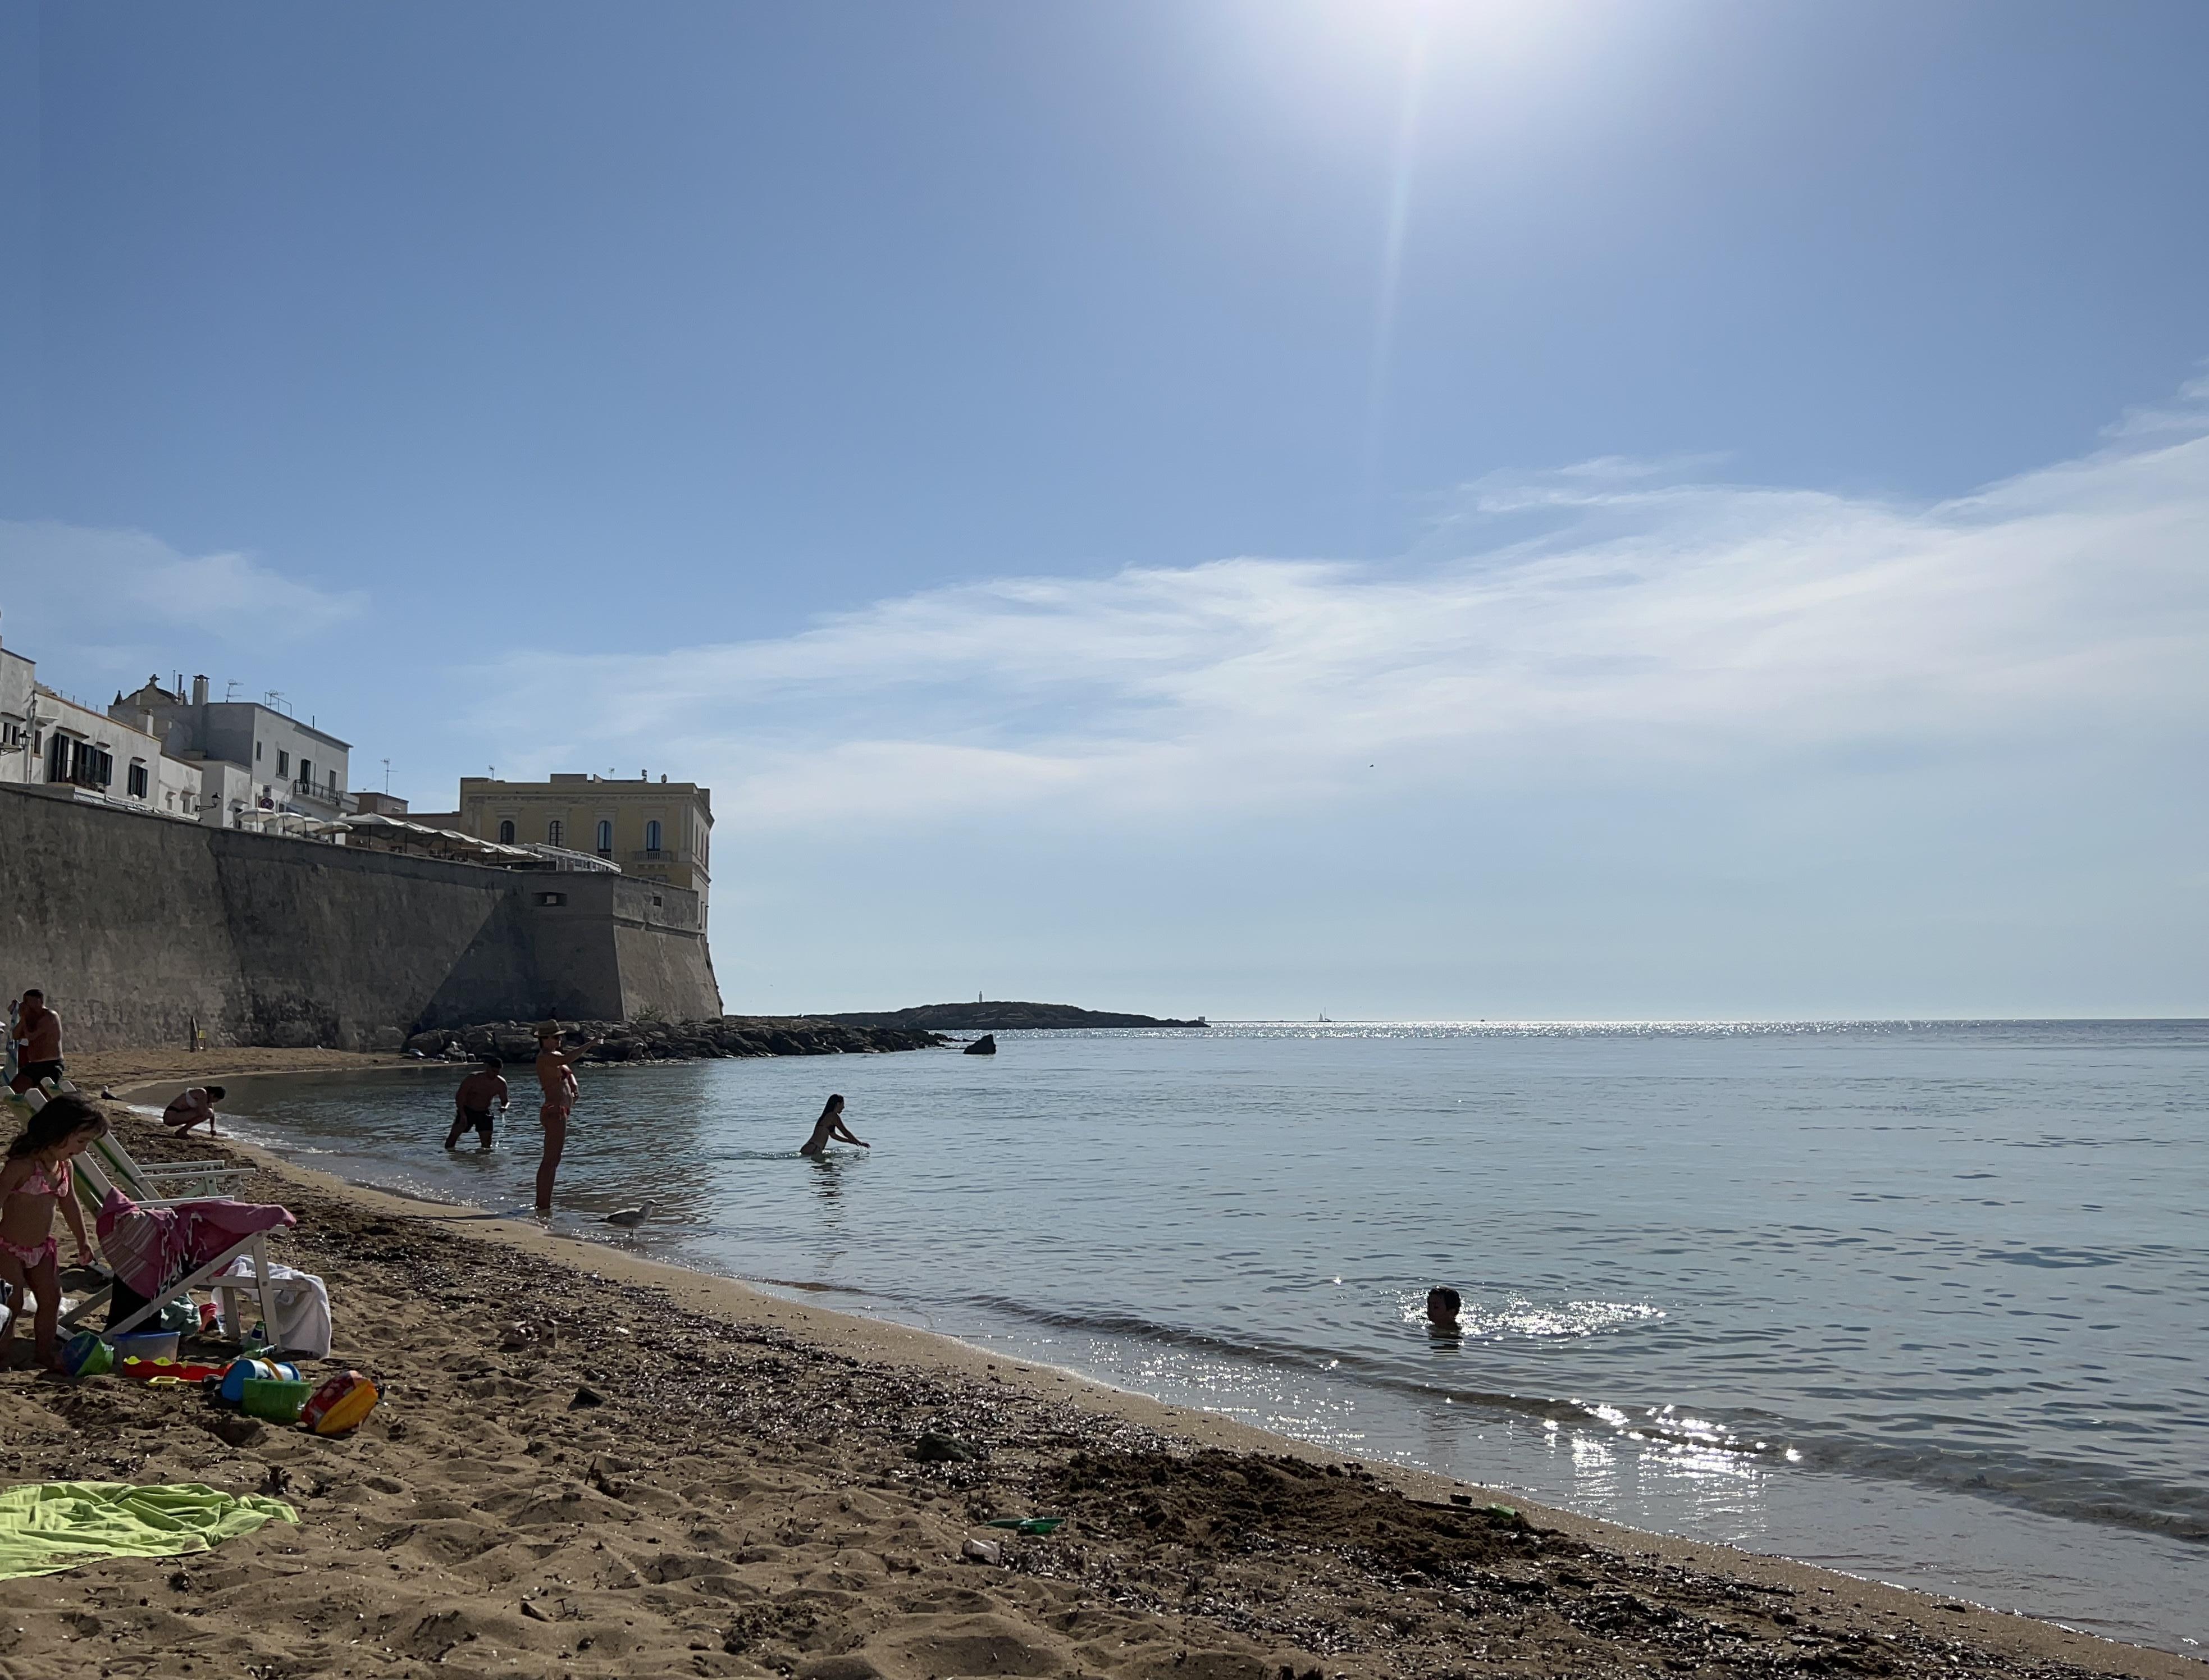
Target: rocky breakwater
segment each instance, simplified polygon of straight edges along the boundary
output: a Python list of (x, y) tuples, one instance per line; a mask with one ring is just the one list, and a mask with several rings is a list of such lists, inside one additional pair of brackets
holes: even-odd
[[(649, 1020), (563, 1023), (563, 1042), (569, 1045), (599, 1039), (587, 1060), (621, 1063), (779, 1056), (875, 1053), (933, 1048), (950, 1042), (936, 1033), (915, 1028), (854, 1026), (808, 1017), (728, 1017), (689, 1021)], [(406, 1040), (406, 1050), (429, 1058), (461, 1062), (494, 1054), (508, 1063), (528, 1063), (537, 1055), (535, 1023), (509, 1021), (421, 1033)]]

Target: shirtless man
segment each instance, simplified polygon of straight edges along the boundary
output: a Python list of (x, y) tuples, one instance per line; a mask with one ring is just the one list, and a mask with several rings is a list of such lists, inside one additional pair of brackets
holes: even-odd
[(215, 1123), (216, 1113), (214, 1105), (227, 1094), (225, 1087), (219, 1086), (188, 1088), (166, 1106), (163, 1116), (164, 1124), (172, 1129), (178, 1135), (183, 1135), (202, 1123), (206, 1124), (210, 1136), (219, 1135)]
[(538, 1032), (539, 1051), (535, 1065), (544, 1099), (539, 1112), (544, 1132), (544, 1151), (536, 1177), (536, 1210), (541, 1214), (550, 1214), (556, 1174), (563, 1152), (569, 1119), (579, 1092), (575, 1066), (601, 1042), (593, 1039), (573, 1051), (561, 1050), (561, 1034), (557, 1024), (549, 1024)]
[(24, 992), (12, 1035), (18, 1051), (17, 1072), (9, 1083), (12, 1091), (19, 1095), (46, 1078), (59, 1080), (63, 1074), (61, 1021), (57, 1014), (46, 1007), (44, 993), (33, 988)]
[(480, 1150), (489, 1151), (493, 1146), (493, 1103), (503, 1114), (510, 1104), (509, 1087), (503, 1076), (503, 1061), (496, 1056), (485, 1055), (479, 1067), (463, 1080), (455, 1093), (455, 1117), (443, 1147), (450, 1152), (464, 1132), (472, 1128), (478, 1135)]

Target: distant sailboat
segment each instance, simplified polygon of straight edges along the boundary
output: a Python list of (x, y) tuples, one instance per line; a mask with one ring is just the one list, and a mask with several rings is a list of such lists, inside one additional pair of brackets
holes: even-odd
[(1316, 1019), (1319, 1023), (1327, 1024), (1331, 1024), (1330, 1018), (1326, 1015), (1322, 1010), (1317, 1015)]

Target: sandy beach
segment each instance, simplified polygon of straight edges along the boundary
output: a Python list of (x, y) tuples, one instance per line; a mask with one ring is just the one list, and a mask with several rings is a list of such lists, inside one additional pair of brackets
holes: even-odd
[[(178, 1142), (110, 1105), (141, 1158), (240, 1155), (262, 1170), (250, 1195), (284, 1202), (300, 1219), (274, 1251), (328, 1282), (338, 1330), (332, 1367), (370, 1371), (387, 1399), (364, 1430), (339, 1441), (232, 1422), (191, 1394), (13, 1371), (0, 1377), (0, 1445), (9, 1480), (199, 1481), (234, 1491), (284, 1490), (302, 1517), (185, 1560), (111, 1562), (0, 1586), (0, 1675), (14, 1679), (215, 1672), (276, 1680), (323, 1675), (790, 1675), (833, 1680), (973, 1675), (1279, 1677), (1517, 1674), (2201, 1676), (2200, 1664), (1777, 1560), (1651, 1536), (1537, 1508), (1510, 1496), (1370, 1466), (912, 1331), (793, 1304), (517, 1221), (400, 1199), (292, 1168), (232, 1143)], [(172, 1061), (111, 1053), (78, 1072), (87, 1085), (178, 1076)], [(265, 1069), (263, 1052), (190, 1057), (193, 1082)], [(1067, 1519), (1050, 1537), (1023, 1537), (986, 1524), (1033, 1514)]]

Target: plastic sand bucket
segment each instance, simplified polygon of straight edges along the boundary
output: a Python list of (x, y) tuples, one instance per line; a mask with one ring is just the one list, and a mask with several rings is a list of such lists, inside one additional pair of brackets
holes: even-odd
[(135, 1358), (142, 1360), (175, 1359), (180, 1342), (180, 1333), (170, 1331), (128, 1334), (112, 1338), (111, 1344), (117, 1359)]
[(105, 1374), (114, 1367), (114, 1353), (108, 1343), (96, 1333), (87, 1331), (74, 1336), (64, 1348), (62, 1356), (63, 1370), (72, 1378)]
[(311, 1384), (298, 1380), (247, 1378), (243, 1384), (242, 1408), (248, 1415), (272, 1421), (288, 1423), (296, 1421), (314, 1389)]
[(286, 1363), (252, 1358), (241, 1358), (232, 1362), (223, 1371), (217, 1397), (229, 1404), (241, 1405), (244, 1399), (244, 1384), (250, 1379), (298, 1381), (300, 1375), (297, 1366)]

